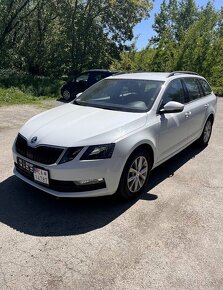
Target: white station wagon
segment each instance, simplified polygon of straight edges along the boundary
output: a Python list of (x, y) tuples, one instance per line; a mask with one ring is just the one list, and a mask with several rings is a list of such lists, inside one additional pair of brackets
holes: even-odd
[(146, 186), (150, 171), (182, 150), (196, 140), (201, 146), (206, 146), (210, 138), (216, 110), (216, 97), (205, 79), (197, 74), (192, 72), (152, 73), (136, 73), (111, 76), (95, 84), (71, 102), (42, 113), (32, 118), (21, 128), (13, 146), (13, 154), (15, 165), (14, 172), (16, 176), (28, 183), (50, 194), (61, 197), (87, 197), (117, 194), (126, 199), (131, 199), (142, 193)]

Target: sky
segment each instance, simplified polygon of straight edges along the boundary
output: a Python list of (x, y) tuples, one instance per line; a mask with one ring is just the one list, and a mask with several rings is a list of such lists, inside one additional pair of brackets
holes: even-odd
[[(136, 42), (136, 46), (137, 50), (140, 50), (146, 47), (148, 43), (148, 39), (152, 37), (155, 34), (152, 28), (152, 26), (154, 22), (154, 17), (155, 13), (159, 13), (160, 4), (164, 1), (162, 0), (155, 0), (153, 6), (153, 8), (150, 13), (150, 18), (146, 20), (144, 20), (140, 23), (135, 26), (134, 31), (134, 37), (138, 37), (138, 39)], [(223, 6), (223, 1), (221, 0), (216, 0), (214, 1), (213, 1), (216, 8), (216, 9), (220, 9), (221, 6)], [(201, 6), (205, 6), (207, 4), (208, 0), (197, 0), (196, 2), (201, 8)]]

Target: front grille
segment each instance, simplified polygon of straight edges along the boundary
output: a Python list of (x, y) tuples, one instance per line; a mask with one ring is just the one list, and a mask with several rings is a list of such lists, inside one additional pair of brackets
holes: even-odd
[(27, 141), (22, 135), (18, 134), (18, 136), (15, 144), (16, 152), (22, 156), (39, 163), (45, 164), (47, 165), (55, 163), (61, 154), (62, 154), (63, 150), (62, 148), (58, 148), (47, 146), (40, 146), (35, 148), (28, 146)]
[[(80, 192), (97, 190), (101, 189), (106, 188), (106, 184), (105, 181), (101, 183), (89, 185), (76, 185), (74, 182), (70, 181), (62, 181), (51, 179), (49, 179), (49, 186), (45, 184), (40, 184), (44, 187), (46, 187), (56, 191), (63, 192)], [(15, 163), (16, 170), (22, 175), (28, 179), (34, 182), (34, 178), (32, 173), (29, 173), (18, 166), (19, 165)]]

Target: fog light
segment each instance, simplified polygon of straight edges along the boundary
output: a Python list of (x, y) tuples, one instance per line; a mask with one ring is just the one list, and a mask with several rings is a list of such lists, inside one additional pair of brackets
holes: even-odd
[(83, 180), (75, 181), (73, 182), (77, 185), (90, 185), (104, 183), (104, 179), (102, 178), (98, 178), (100, 179), (93, 179)]

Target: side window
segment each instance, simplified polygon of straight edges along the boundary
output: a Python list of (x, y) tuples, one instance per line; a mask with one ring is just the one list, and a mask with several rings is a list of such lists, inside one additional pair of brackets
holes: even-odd
[(199, 83), (200, 83), (203, 90), (205, 96), (211, 94), (212, 91), (210, 87), (207, 82), (203, 79), (198, 79)]
[(175, 79), (177, 80), (173, 80), (168, 86), (163, 95), (163, 100), (162, 104), (164, 105), (170, 101), (174, 101), (179, 102), (183, 104), (184, 104), (184, 92), (181, 81), (180, 79)]
[(90, 86), (94, 84), (102, 79), (103, 79), (103, 75), (99, 72), (91, 72), (88, 79), (88, 86)]
[(84, 73), (80, 75), (76, 78), (76, 82), (79, 82), (84, 81), (84, 82), (88, 81), (89, 73)]
[(93, 76), (93, 77), (95, 81), (96, 82), (97, 82), (104, 78), (102, 74), (100, 73), (98, 73)]
[(184, 79), (185, 85), (186, 87), (188, 92), (189, 98), (190, 101), (195, 100), (201, 97), (201, 96), (198, 84), (196, 80), (197, 79), (191, 78), (186, 78)]

